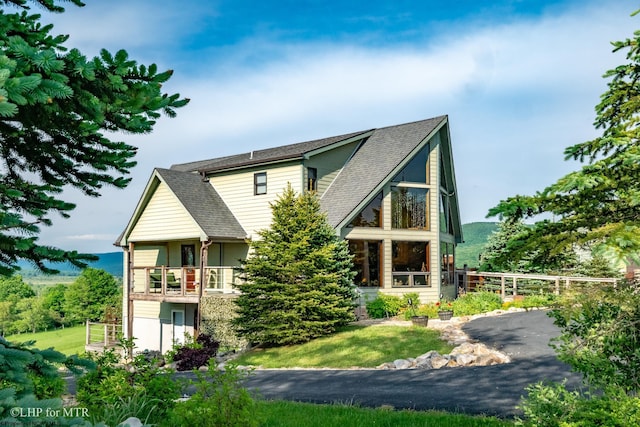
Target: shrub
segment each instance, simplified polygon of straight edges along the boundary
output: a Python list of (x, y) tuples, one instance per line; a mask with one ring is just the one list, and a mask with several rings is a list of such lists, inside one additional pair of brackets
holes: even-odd
[(547, 384), (539, 383), (527, 387), (528, 396), (524, 399), (520, 408), (523, 412), (524, 416), (524, 420), (519, 420), (519, 425), (546, 427), (560, 426), (560, 423), (567, 420), (573, 412), (575, 413), (579, 396), (578, 392), (567, 390), (564, 384)]
[(599, 426), (622, 427), (640, 425), (640, 397), (627, 395), (625, 391), (618, 387), (608, 387), (605, 392), (595, 395), (588, 393), (582, 394), (577, 391), (568, 391), (564, 384), (539, 384), (527, 387), (528, 394), (520, 408), (523, 412), (524, 418), (516, 420), (516, 425), (523, 426), (548, 427), (594, 427)]
[[(129, 403), (133, 406), (151, 408), (156, 404), (155, 408), (146, 415), (153, 422), (158, 422), (174, 404), (174, 400), (180, 396), (181, 385), (172, 379), (170, 370), (160, 370), (157, 361), (142, 354), (136, 355), (125, 364), (118, 364), (120, 358), (112, 348), (99, 355), (93, 356), (98, 369), (85, 375), (78, 379), (76, 397), (79, 403), (86, 407), (94, 420), (99, 421), (113, 412), (113, 408), (120, 404), (122, 396), (139, 396), (135, 401)], [(121, 346), (126, 347), (126, 354), (131, 354), (133, 339), (121, 341)]]
[(223, 426), (245, 426), (249, 427), (258, 425), (258, 421), (255, 416), (254, 407), (255, 403), (249, 392), (241, 386), (248, 373), (244, 371), (240, 371), (232, 364), (225, 365), (225, 370), (218, 370), (214, 361), (210, 359), (207, 372), (203, 373), (196, 371), (197, 381), (195, 382), (196, 392), (190, 399), (177, 403), (160, 424), (161, 427), (187, 426), (196, 427)]
[(215, 357), (219, 348), (220, 343), (207, 334), (200, 334), (195, 341), (187, 341), (184, 345), (177, 347), (172, 357), (174, 362), (177, 362), (176, 369), (179, 371), (183, 371), (195, 369), (208, 364), (209, 359)]
[(499, 309), (502, 307), (502, 301), (499, 294), (488, 292), (472, 292), (474, 293), (469, 293), (453, 301), (453, 309), (456, 316), (474, 315)]
[(565, 301), (561, 306), (552, 311), (551, 315), (563, 333), (552, 343), (561, 360), (571, 365), (573, 369), (583, 374), (591, 386), (603, 389), (609, 386), (616, 385), (631, 393), (640, 392), (640, 336), (640, 294), (635, 287), (625, 288), (624, 284), (618, 284), (617, 287), (598, 287), (590, 290), (586, 289)]
[(554, 306), (557, 302), (558, 298), (553, 294), (544, 294), (542, 295), (529, 295), (525, 296), (522, 300), (518, 301), (514, 301), (512, 304), (513, 307), (529, 309), (530, 308), (550, 307)]
[(366, 303), (366, 307), (367, 313), (370, 318), (378, 318), (391, 317), (397, 315), (401, 308), (405, 307), (406, 303), (399, 297), (392, 295), (379, 294), (377, 298)]

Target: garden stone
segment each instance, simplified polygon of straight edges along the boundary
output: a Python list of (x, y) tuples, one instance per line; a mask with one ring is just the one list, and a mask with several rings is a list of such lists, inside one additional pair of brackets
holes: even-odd
[(394, 361), (393, 364), (396, 369), (407, 369), (412, 367), (412, 363), (409, 361), (405, 359), (398, 359)]
[(474, 365), (476, 361), (476, 357), (472, 354), (457, 354), (455, 358), (459, 366), (469, 366)]
[(450, 358), (445, 366), (448, 367), (456, 367), (460, 366), (457, 362), (455, 358)]
[(431, 358), (431, 364), (434, 369), (439, 369), (445, 366), (446, 366), (449, 361), (449, 358), (445, 356), (437, 356)]
[(430, 357), (425, 359), (417, 359), (416, 363), (416, 367), (422, 369), (433, 369), (433, 368)]
[(118, 427), (143, 427), (141, 420), (135, 417), (130, 417), (118, 425)]

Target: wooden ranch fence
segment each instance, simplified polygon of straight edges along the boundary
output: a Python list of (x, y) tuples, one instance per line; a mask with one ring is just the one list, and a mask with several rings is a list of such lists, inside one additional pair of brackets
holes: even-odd
[(463, 283), (459, 283), (460, 288), (467, 292), (472, 292), (481, 290), (495, 292), (499, 292), (503, 300), (510, 297), (513, 298), (519, 295), (526, 295), (552, 293), (559, 295), (563, 291), (569, 289), (573, 284), (582, 283), (611, 283), (615, 285), (618, 279), (612, 278), (578, 277), (535, 274), (501, 273), (487, 272), (479, 272), (465, 271), (462, 278)]

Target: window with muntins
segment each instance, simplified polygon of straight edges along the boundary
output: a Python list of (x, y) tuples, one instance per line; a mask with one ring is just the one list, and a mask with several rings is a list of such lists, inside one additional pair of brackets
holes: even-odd
[(254, 176), (254, 195), (262, 195), (267, 193), (267, 173), (265, 172), (261, 172), (259, 173), (255, 173)]
[(430, 246), (429, 242), (397, 241), (392, 241), (392, 265), (393, 287), (399, 287), (430, 286), (430, 267), (429, 263), (430, 255)]

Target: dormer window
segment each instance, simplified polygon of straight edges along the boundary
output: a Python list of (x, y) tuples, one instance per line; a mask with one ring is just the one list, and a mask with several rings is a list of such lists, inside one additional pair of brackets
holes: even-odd
[(254, 195), (262, 195), (267, 193), (267, 173), (265, 172), (261, 172), (259, 173), (255, 173), (254, 176)]

